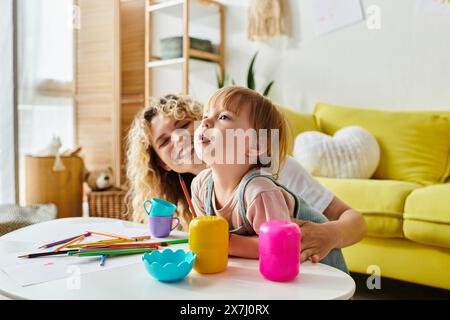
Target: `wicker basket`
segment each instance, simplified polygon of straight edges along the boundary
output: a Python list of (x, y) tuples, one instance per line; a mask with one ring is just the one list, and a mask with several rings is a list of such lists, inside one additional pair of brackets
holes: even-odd
[(92, 191), (87, 194), (88, 203), (89, 207), (89, 217), (103, 217), (120, 219), (125, 220), (129, 220), (126, 214), (126, 208), (125, 199), (126, 191), (119, 189), (115, 190), (101, 191)]

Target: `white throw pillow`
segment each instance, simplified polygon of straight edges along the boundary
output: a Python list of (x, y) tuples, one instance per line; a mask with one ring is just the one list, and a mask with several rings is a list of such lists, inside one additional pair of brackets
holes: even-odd
[(316, 176), (338, 178), (370, 178), (374, 173), (378, 165), (380, 158), (380, 149), (378, 143), (371, 133), (364, 129), (356, 126), (350, 126), (338, 130), (333, 137), (320, 132), (314, 131), (303, 132), (296, 137), (294, 148), (294, 156), (309, 173)]

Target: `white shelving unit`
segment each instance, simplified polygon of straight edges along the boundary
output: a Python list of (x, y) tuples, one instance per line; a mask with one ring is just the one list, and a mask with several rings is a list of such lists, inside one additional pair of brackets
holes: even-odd
[[(161, 2), (156, 2), (147, 0), (146, 10), (145, 33), (145, 63), (146, 67), (145, 80), (145, 103), (147, 105), (152, 94), (152, 68), (178, 65), (182, 65), (182, 90), (184, 94), (189, 94), (189, 69), (190, 59), (195, 58), (219, 65), (220, 78), (224, 76), (224, 27), (225, 23), (224, 12), (224, 6), (219, 2), (212, 0), (172, 0)], [(180, 8), (183, 14), (181, 16), (183, 28), (183, 56), (179, 58), (169, 59), (163, 59), (152, 54), (153, 40), (151, 27), (152, 15), (158, 12), (163, 12), (171, 15), (180, 16)], [(189, 37), (189, 21), (207, 16), (213, 14), (218, 14), (220, 19), (219, 24), (219, 36), (218, 53), (204, 52), (190, 48)]]

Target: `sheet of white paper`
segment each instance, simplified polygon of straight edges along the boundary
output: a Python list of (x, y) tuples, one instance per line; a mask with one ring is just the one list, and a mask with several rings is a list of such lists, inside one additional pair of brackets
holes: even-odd
[[(130, 228), (126, 227), (120, 222), (85, 224), (69, 224), (62, 227), (58, 225), (57, 235), (49, 238), (42, 226), (38, 233), (31, 232), (33, 235), (33, 242), (27, 243), (23, 242), (23, 235), (18, 234), (7, 237), (2, 237), (2, 242), (7, 241), (20, 241), (29, 249), (16, 252), (0, 257), (0, 269), (22, 286), (27, 286), (70, 277), (75, 272), (81, 275), (87, 273), (101, 271), (137, 263), (141, 263), (141, 254), (111, 257), (106, 260), (105, 266), (100, 266), (100, 257), (77, 257), (59, 256), (43, 257), (32, 259), (26, 259), (17, 257), (29, 253), (51, 251), (55, 248), (50, 248), (46, 250), (37, 250), (38, 246), (47, 243), (71, 237), (83, 233), (87, 230), (101, 231), (131, 237), (148, 235), (148, 228)], [(187, 238), (188, 234), (174, 231), (169, 238), (151, 239), (150, 242), (159, 242), (171, 239), (180, 239)], [(90, 242), (108, 239), (105, 237), (92, 235), (82, 242)], [(175, 250), (183, 246), (181, 245), (173, 245), (169, 248)], [(52, 232), (47, 234), (55, 234), (55, 230), (52, 228)], [(28, 230), (26, 234), (31, 234)]]
[(416, 11), (418, 12), (429, 13), (446, 14), (450, 14), (450, 0), (421, 0), (417, 2)]
[(101, 271), (137, 263), (141, 263), (141, 254), (131, 255), (112, 257), (106, 260), (105, 266), (100, 266), (100, 257), (60, 257), (54, 258), (24, 259), (30, 262), (1, 267), (3, 271), (22, 286), (27, 286), (55, 280), (67, 278), (71, 276), (80, 275), (87, 273)]
[[(29, 228), (36, 228), (39, 232), (33, 232), (32, 238), (26, 239), (24, 238), (19, 229), (19, 232), (13, 232), (2, 237), (2, 240), (13, 241), (27, 242), (41, 245), (83, 234), (88, 230), (100, 231), (122, 235), (127, 237), (131, 237), (144, 235), (148, 235), (148, 232), (146, 228), (138, 229), (140, 228), (125, 228), (121, 221), (116, 222), (98, 223), (73, 223), (65, 225), (58, 224), (56, 231), (52, 224), (38, 224), (30, 226)], [(91, 242), (101, 240), (112, 239), (107, 237), (95, 235), (86, 238), (83, 242)], [(31, 234), (30, 229), (26, 233)]]
[(315, 0), (311, 1), (314, 27), (317, 35), (324, 34), (354, 23), (363, 20), (363, 14), (360, 0)]

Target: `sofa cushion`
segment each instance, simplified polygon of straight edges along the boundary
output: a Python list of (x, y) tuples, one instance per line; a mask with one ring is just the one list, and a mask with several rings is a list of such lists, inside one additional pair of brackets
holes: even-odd
[(302, 113), (283, 106), (279, 106), (285, 116), (290, 124), (293, 132), (293, 137), (297, 136), (299, 133), (307, 131), (316, 131), (319, 129), (316, 125), (316, 121), (313, 114), (307, 113)]
[(327, 134), (332, 135), (342, 127), (354, 125), (363, 127), (374, 135), (380, 146), (381, 155), (379, 165), (373, 177), (379, 179), (402, 180), (419, 183), (428, 184), (443, 182), (449, 176), (450, 128), (450, 112), (394, 112), (343, 107), (323, 103), (318, 103), (315, 109), (315, 116), (319, 130)]
[(342, 179), (324, 178), (316, 177), (318, 181), (333, 192), (336, 196), (349, 205), (362, 213), (368, 224), (368, 236), (396, 238), (403, 238), (403, 212), (405, 200), (410, 193), (417, 188), (421, 188), (419, 184), (394, 180)]
[(404, 224), (404, 231), (405, 237), (416, 242), (450, 248), (450, 183), (446, 183), (426, 187), (415, 190), (407, 197), (405, 205)]

